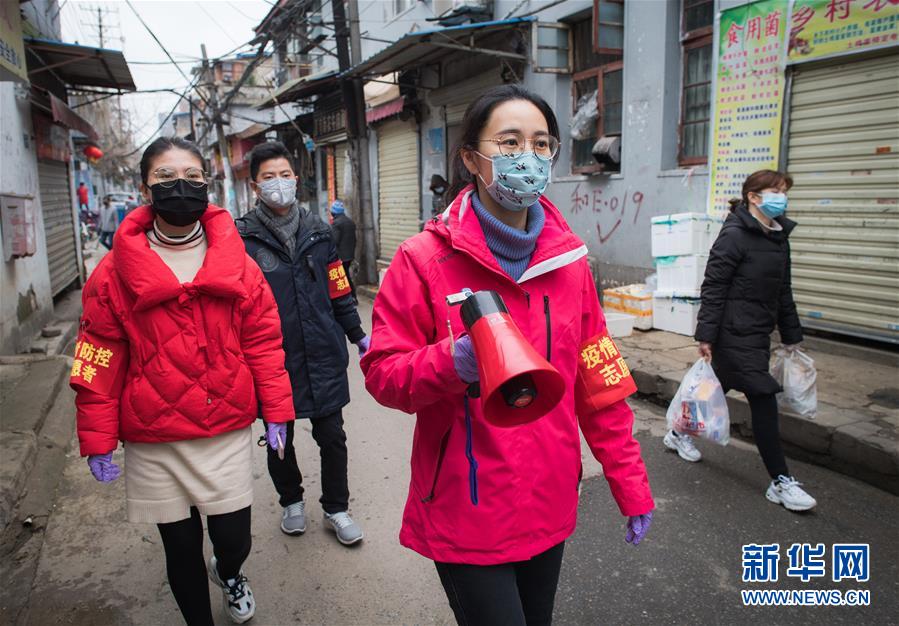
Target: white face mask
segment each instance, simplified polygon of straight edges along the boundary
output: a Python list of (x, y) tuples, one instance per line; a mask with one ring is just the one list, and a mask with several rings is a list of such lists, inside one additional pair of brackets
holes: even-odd
[(296, 197), (297, 182), (295, 178), (285, 178), (277, 177), (258, 183), (258, 196), (269, 207), (275, 209), (283, 209), (288, 208), (294, 204)]

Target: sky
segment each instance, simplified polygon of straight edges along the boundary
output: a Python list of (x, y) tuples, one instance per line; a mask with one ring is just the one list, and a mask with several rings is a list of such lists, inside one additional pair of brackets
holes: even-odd
[[(189, 78), (192, 65), (200, 63), (200, 44), (205, 43), (210, 60), (250, 41), (255, 35), (252, 30), (267, 14), (275, 0), (132, 0), (132, 5)], [(97, 8), (103, 13), (105, 48), (123, 50), (138, 90), (174, 88), (180, 91), (189, 83), (172, 64), (124, 0), (95, 1), (77, 0), (60, 0), (63, 41), (99, 46)], [(148, 139), (159, 127), (159, 115), (168, 113), (177, 102), (178, 97), (170, 93), (135, 93), (122, 97), (122, 104), (132, 111), (136, 146)], [(244, 46), (240, 51), (252, 51), (250, 47)]]

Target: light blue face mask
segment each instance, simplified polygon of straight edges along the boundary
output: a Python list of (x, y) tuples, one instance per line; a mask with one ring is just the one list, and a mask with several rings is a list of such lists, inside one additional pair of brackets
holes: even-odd
[(526, 152), (514, 157), (500, 154), (489, 157), (477, 152), (482, 157), (492, 161), (493, 179), (488, 186), (481, 176), (489, 195), (504, 208), (511, 211), (523, 211), (536, 203), (543, 194), (550, 180), (550, 169), (551, 161), (538, 157), (534, 152)]
[(773, 192), (765, 192), (761, 194), (762, 196), (762, 201), (758, 206), (759, 210), (768, 217), (772, 219), (782, 216), (786, 211), (788, 203), (786, 194)]

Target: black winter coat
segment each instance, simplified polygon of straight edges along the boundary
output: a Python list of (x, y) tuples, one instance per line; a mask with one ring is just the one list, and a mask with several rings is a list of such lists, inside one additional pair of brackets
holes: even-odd
[(339, 261), (329, 226), (316, 215), (301, 209), (301, 217), (294, 254), (290, 257), (286, 249), (259, 219), (255, 210), (235, 221), (248, 253), (259, 265), (274, 294), (280, 315), (286, 361), (285, 366), (291, 380), (295, 411), (298, 418), (324, 417), (337, 411), (350, 402), (347, 374), (348, 354), (345, 336), (355, 344), (365, 335), (350, 292), (332, 300), (330, 296), (328, 265)]
[(796, 223), (784, 217), (776, 218), (783, 231), (767, 231), (749, 212), (746, 206), (741, 204), (727, 218), (711, 250), (701, 291), (701, 303), (695, 340), (712, 344), (713, 366), (724, 389), (735, 389), (750, 394), (767, 394), (783, 391), (769, 372), (770, 336), (776, 325), (786, 345), (801, 343), (803, 336), (791, 288), (791, 270), (788, 237)]
[(345, 214), (339, 214), (334, 216), (331, 226), (338, 256), (342, 261), (347, 262), (351, 261), (355, 258), (356, 238), (356, 224)]

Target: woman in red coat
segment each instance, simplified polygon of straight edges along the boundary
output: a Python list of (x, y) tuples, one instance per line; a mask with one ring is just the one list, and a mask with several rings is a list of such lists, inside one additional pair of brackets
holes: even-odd
[[(648, 528), (654, 506), (638, 442), (633, 438), (633, 414), (624, 399), (637, 390), (626, 364), (608, 334), (582, 241), (572, 232), (559, 211), (543, 196), (559, 143), (556, 117), (543, 99), (518, 86), (508, 85), (488, 90), (469, 106), (463, 121), (461, 144), (454, 153), (455, 199), (444, 214), (398, 248), (374, 303), (372, 345), (362, 361), (368, 391), (382, 404), (417, 415), (411, 458), (412, 475), (400, 538), (401, 543), (433, 561), (459, 624), (548, 624), (551, 620), (564, 544), (575, 528), (581, 472), (580, 428), (603, 469), (620, 512), (628, 518), (626, 540), (638, 544)], [(446, 297), (466, 289), (497, 291), (526, 340), (557, 369), (565, 381), (565, 396), (548, 414), (528, 424), (503, 429), (485, 421), (479, 400), (465, 401), (466, 388), (480, 377), (471, 339), (464, 332), (458, 308), (447, 306)]]
[(208, 203), (203, 161), (194, 143), (161, 137), (148, 146), (141, 159), (142, 192), (148, 203), (129, 214), (115, 235), (114, 249), (104, 257), (84, 287), (82, 323), (70, 383), (76, 391), (77, 423), (80, 449), (96, 479), (105, 483), (117, 479), (120, 469), (111, 459), (119, 440), (124, 441), (125, 481), (129, 522), (157, 523), (164, 545), (169, 584), (188, 625), (213, 624), (203, 550), (202, 514), (206, 515), (213, 552), (207, 575), (222, 589), (225, 611), (239, 624), (252, 618), (256, 604), (241, 568), (250, 550), (250, 507), (252, 500), (251, 426), (260, 411), (269, 425), (268, 440), (274, 448), (285, 435), (285, 422), (295, 419), (290, 384), (285, 368), (280, 324), (275, 301), (259, 268), (247, 255), (230, 214)]

